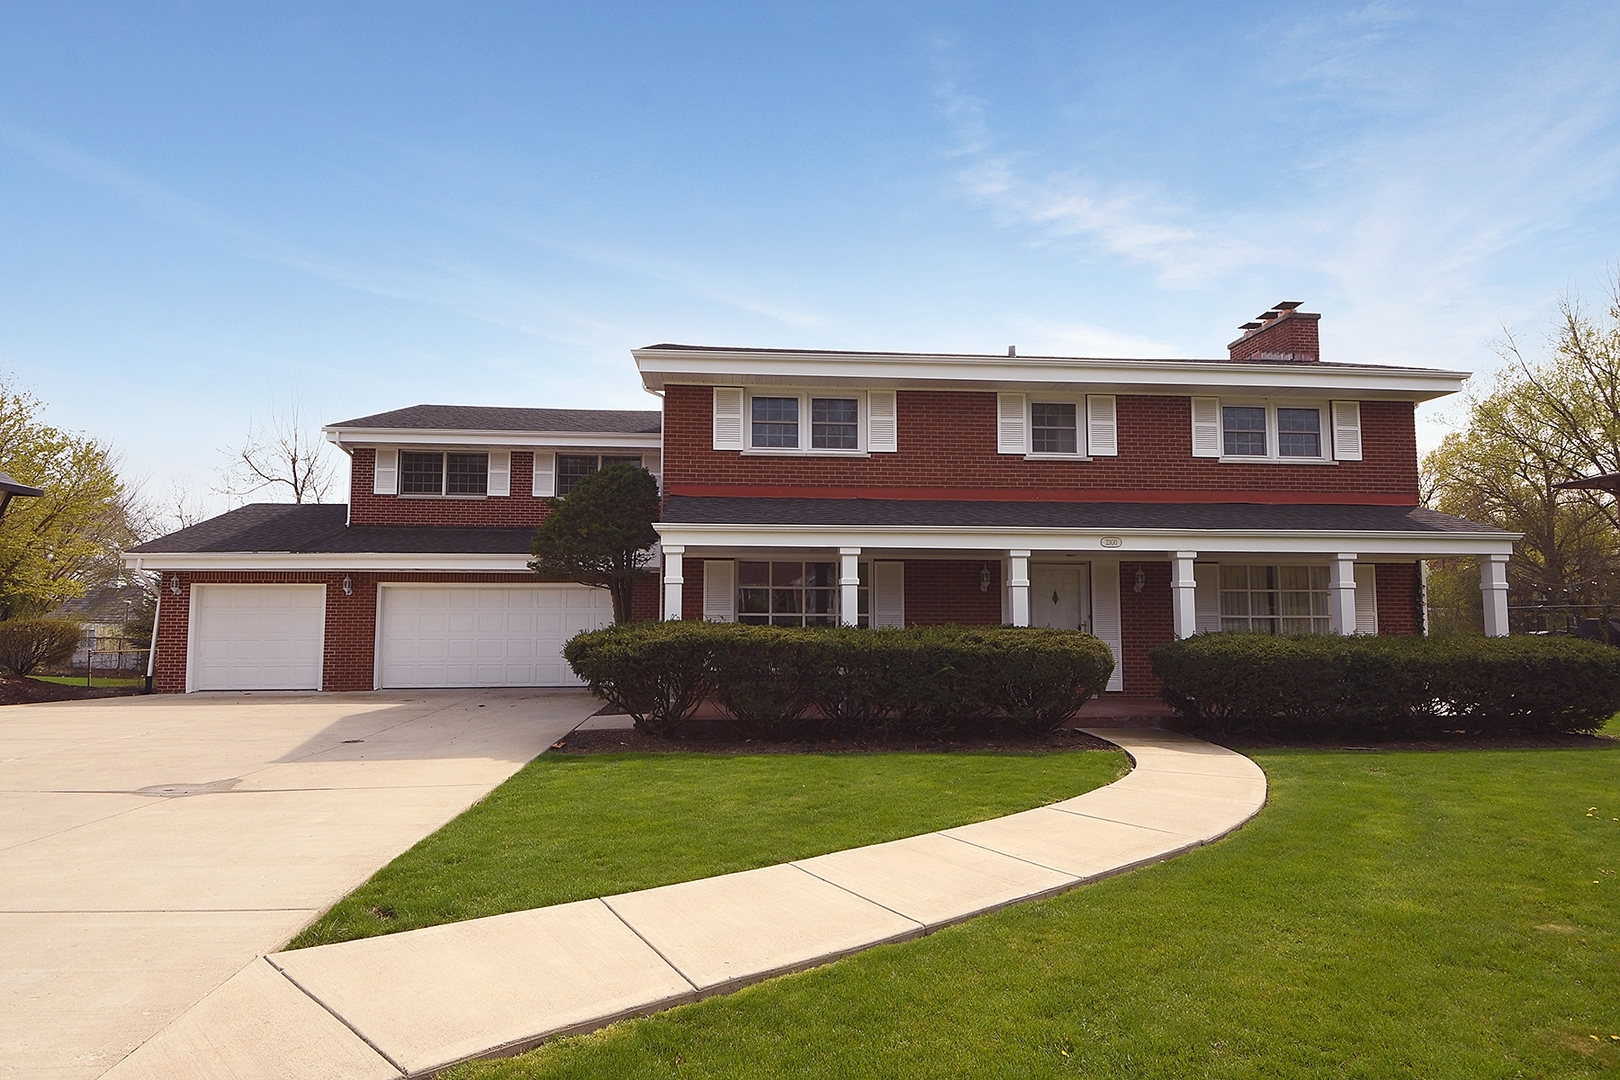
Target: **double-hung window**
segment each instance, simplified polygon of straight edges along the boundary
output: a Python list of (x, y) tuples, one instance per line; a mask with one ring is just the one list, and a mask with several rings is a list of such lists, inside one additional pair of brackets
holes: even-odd
[(1035, 454), (1059, 454), (1072, 455), (1078, 452), (1079, 441), (1077, 405), (1072, 402), (1044, 402), (1036, 401), (1031, 403), (1031, 452)]
[(558, 454), (556, 461), (556, 488), (558, 496), (566, 496), (581, 479), (610, 464), (625, 463), (641, 467), (643, 462), (640, 456), (621, 456), (586, 454)]
[(401, 450), (399, 456), (399, 491), (401, 495), (448, 496), (480, 497), (488, 494), (489, 453), (422, 451)]
[(1277, 407), (1278, 451), (1280, 457), (1317, 458), (1322, 457), (1322, 413), (1318, 408)]
[(808, 395), (751, 396), (749, 407), (749, 447), (756, 450), (819, 451), (860, 451), (861, 401), (854, 397), (824, 397)]
[(1222, 457), (1318, 461), (1324, 460), (1323, 421), (1324, 410), (1318, 406), (1239, 405), (1222, 405), (1220, 412)]
[[(838, 562), (795, 561), (738, 561), (737, 566), (737, 620), (744, 624), (787, 626), (834, 626), (839, 624), (840, 598)], [(868, 564), (862, 562), (859, 566), (858, 625), (868, 626), (869, 583)]]

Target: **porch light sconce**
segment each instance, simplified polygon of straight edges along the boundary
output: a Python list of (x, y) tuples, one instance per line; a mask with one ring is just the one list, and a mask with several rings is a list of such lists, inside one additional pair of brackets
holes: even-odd
[(1139, 594), (1143, 592), (1145, 584), (1145, 572), (1139, 565), (1135, 573), (1133, 589), (1135, 593)]
[(982, 568), (979, 583), (979, 587), (982, 594), (988, 592), (992, 578), (991, 570), (989, 564), (985, 564)]
[(171, 575), (169, 587), (171, 594), (177, 597), (181, 594), (181, 584), (177, 575)]
[(353, 595), (353, 584), (351, 576), (346, 575), (342, 580), (341, 586), (343, 593), (346, 597)]

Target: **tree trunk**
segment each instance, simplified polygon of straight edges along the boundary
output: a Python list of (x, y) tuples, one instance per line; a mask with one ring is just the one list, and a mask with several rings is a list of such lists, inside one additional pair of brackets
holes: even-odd
[(614, 618), (615, 624), (623, 624), (631, 621), (631, 617), (634, 581), (633, 577), (626, 575), (614, 581), (610, 588), (610, 592), (613, 600)]

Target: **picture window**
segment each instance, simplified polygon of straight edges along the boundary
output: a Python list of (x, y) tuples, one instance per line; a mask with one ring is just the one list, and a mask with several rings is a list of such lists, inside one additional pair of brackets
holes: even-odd
[(1219, 571), (1221, 626), (1222, 631), (1244, 631), (1279, 634), (1328, 633), (1331, 628), (1329, 601), (1329, 569), (1325, 566), (1251, 566), (1222, 564)]
[[(744, 624), (785, 626), (835, 626), (839, 624), (840, 606), (839, 566), (837, 562), (765, 561), (738, 561), (737, 566), (738, 583), (737, 620)], [(858, 626), (869, 625), (869, 587), (868, 564), (862, 562), (859, 566), (858, 607)]]

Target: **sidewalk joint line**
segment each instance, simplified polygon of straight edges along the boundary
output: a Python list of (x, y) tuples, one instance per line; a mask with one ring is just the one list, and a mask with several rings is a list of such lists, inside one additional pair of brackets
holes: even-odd
[(701, 995), (702, 991), (697, 985), (687, 974), (649, 940), (619, 912), (609, 903), (608, 898), (596, 898), (617, 919), (650, 949), (673, 971), (692, 988), (693, 992)]
[(339, 1013), (301, 983), (273, 960), (269, 955), (262, 958), (292, 985), (329, 1014), (381, 1057), (403, 1077), (411, 1075), (408, 1070)]
[[(918, 927), (926, 929), (927, 924), (879, 902), (871, 898), (856, 892), (852, 889), (823, 877), (807, 869), (798, 863), (794, 862), (786, 864), (805, 873), (814, 879), (819, 880), (863, 901), (878, 907), (914, 924)], [(861, 850), (858, 848), (845, 850)]]
[(1073, 816), (1112, 823), (1178, 838), (1187, 838), (1194, 834), (1181, 833), (1171, 830), (1146, 825), (1136, 822), (1128, 821), (1107, 817), (1094, 813), (1089, 813), (1077, 810), (1067, 810), (1055, 805), (1050, 808)]
[(1013, 854), (956, 836), (948, 836), (948, 838), (982, 850), (1009, 858), (1056, 873), (1062, 874), (1080, 881), (1085, 880), (1081, 876), (1060, 868), (1018, 855)]

